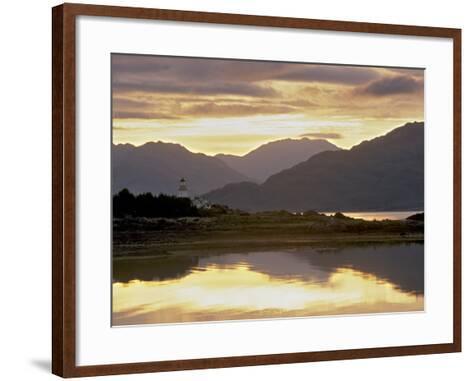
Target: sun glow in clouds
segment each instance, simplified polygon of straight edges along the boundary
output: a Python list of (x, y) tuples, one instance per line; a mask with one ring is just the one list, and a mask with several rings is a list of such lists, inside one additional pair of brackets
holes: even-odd
[(113, 142), (140, 145), (150, 141), (176, 142), (194, 152), (244, 154), (265, 143), (279, 139), (324, 136), (339, 147), (348, 148), (360, 142), (383, 134), (396, 127), (415, 120), (423, 120), (423, 69), (398, 69), (312, 64), (169, 57), (113, 54), (112, 59)]

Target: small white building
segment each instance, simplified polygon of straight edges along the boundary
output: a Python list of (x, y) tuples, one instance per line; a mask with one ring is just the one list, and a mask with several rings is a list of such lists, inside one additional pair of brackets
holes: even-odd
[(193, 205), (198, 208), (201, 209), (209, 209), (211, 206), (211, 204), (205, 199), (201, 197), (194, 197), (192, 201)]
[(186, 182), (184, 178), (181, 178), (178, 189), (178, 197), (181, 198), (189, 198), (189, 193), (187, 187)]

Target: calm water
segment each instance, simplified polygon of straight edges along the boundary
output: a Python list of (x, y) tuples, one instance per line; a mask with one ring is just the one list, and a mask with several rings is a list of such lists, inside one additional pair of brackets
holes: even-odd
[(283, 249), (252, 252), (248, 251), (236, 252), (177, 254), (163, 258), (124, 260), (114, 260), (113, 304), (113, 325), (123, 325), (264, 318), (407, 311), (422, 311), (424, 304), (424, 268), (423, 243), (368, 245), (336, 247)]
[[(387, 219), (392, 220), (399, 220), (404, 219), (408, 217), (417, 213), (423, 213), (418, 211), (382, 211), (378, 212), (341, 212), (346, 216), (354, 218), (360, 218), (366, 220), (378, 220), (378, 221)], [(327, 212), (324, 214), (331, 215), (336, 212)]]

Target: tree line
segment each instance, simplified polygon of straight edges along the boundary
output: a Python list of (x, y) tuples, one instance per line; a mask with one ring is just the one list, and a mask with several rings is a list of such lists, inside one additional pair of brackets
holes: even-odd
[(131, 193), (128, 189), (124, 189), (113, 196), (113, 217), (119, 218), (126, 217), (160, 217), (171, 218), (200, 216), (198, 208), (194, 206), (189, 198), (182, 198), (170, 195), (161, 194), (157, 197), (151, 193), (146, 193), (135, 195)]

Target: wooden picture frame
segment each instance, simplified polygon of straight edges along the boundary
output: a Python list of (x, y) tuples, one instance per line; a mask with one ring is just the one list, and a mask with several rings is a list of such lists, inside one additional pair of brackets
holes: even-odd
[[(52, 213), (53, 225), (52, 248), (52, 370), (54, 374), (64, 377), (76, 377), (181, 370), (321, 361), (454, 352), (461, 352), (461, 33), (459, 29), (306, 19), (215, 13), (76, 4), (65, 4), (52, 8), (53, 31), (52, 38), (52, 138), (53, 146)], [(76, 22), (77, 16), (90, 16), (152, 20), (162, 20), (247, 26), (256, 26), (397, 35), (404, 36), (424, 36), (448, 38), (453, 40), (453, 74), (454, 180), (453, 185), (454, 203), (453, 292), (453, 342), (435, 344), (293, 353), (278, 353), (274, 354), (164, 361), (80, 366), (76, 364), (76, 167)]]

